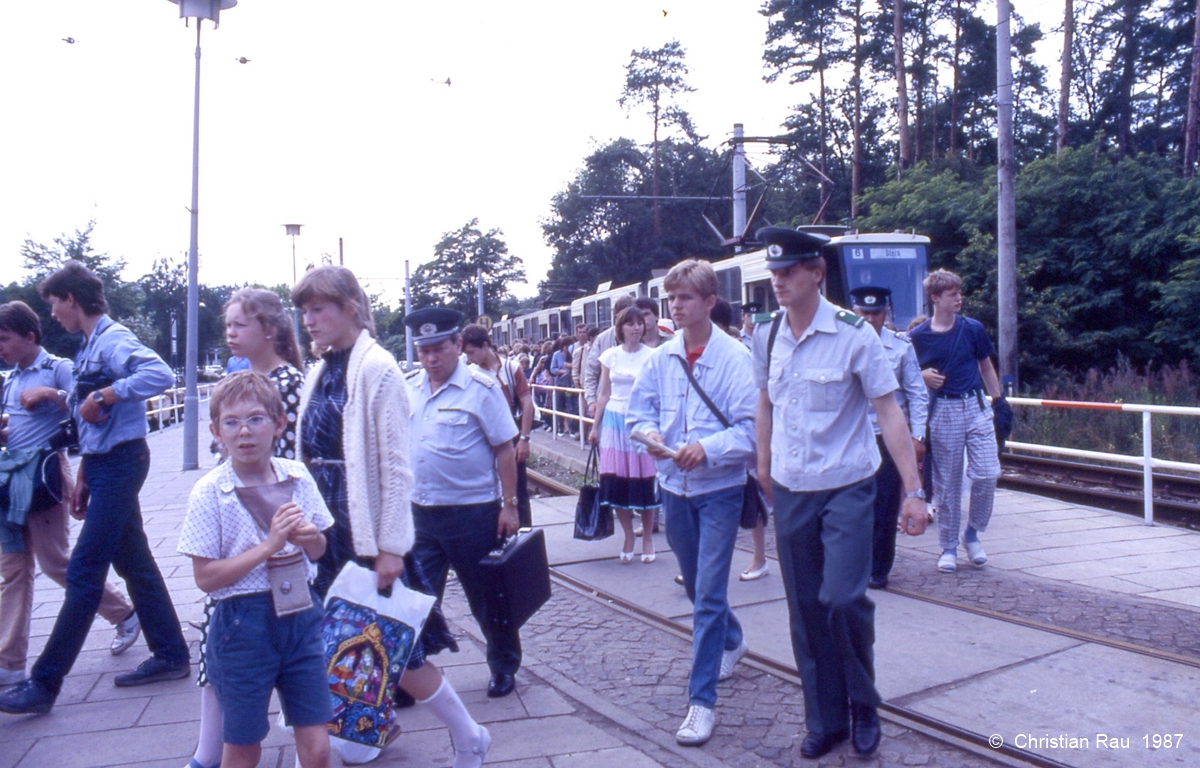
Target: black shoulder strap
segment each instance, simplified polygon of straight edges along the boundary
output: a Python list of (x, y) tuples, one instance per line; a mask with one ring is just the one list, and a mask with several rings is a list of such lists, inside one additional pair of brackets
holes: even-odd
[(769, 333), (768, 340), (766, 360), (767, 374), (768, 380), (770, 375), (770, 368), (773, 349), (781, 322), (784, 315), (782, 310), (776, 314), (772, 321), (771, 329)]
[(703, 401), (724, 427), (728, 429), (731, 425), (727, 418), (720, 412), (704, 390), (699, 385), (686, 361), (681, 356), (675, 356), (683, 368), (691, 384)]

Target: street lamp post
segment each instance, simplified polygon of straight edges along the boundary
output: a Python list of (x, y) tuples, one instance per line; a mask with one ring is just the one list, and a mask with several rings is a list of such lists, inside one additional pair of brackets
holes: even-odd
[[(295, 241), (301, 230), (302, 224), (284, 224), (286, 235), (291, 237), (292, 249), (293, 273), (293, 281), (292, 286), (294, 287), (298, 280), (296, 257), (296, 246)], [(294, 306), (292, 312), (293, 316), (294, 328), (297, 342), (300, 342), (300, 324), (299, 309)]]
[(199, 301), (198, 288), (198, 197), (200, 74), (201, 53), (200, 36), (203, 20), (212, 21), (215, 29), (219, 24), (220, 11), (234, 7), (238, 0), (169, 0), (179, 6), (180, 18), (196, 19), (195, 75), (190, 225), (190, 240), (188, 262), (188, 289), (186, 319), (186, 328), (183, 470), (198, 469), (199, 401), (197, 386)]

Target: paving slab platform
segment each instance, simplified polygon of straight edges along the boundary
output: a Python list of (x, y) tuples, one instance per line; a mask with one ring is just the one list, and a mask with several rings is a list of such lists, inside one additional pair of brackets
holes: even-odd
[[(474, 715), (491, 729), (495, 740), (487, 764), (523, 768), (587, 768), (591, 766), (813, 766), (797, 756), (804, 729), (799, 686), (757, 664), (745, 664), (720, 688), (715, 737), (701, 749), (679, 748), (672, 737), (686, 710), (690, 639), (652, 624), (591, 593), (612, 595), (685, 626), (690, 625), (690, 605), (672, 578), (677, 571), (664, 534), (654, 536), (659, 555), (655, 563), (617, 563), (618, 538), (584, 543), (571, 537), (573, 499), (535, 499), (534, 520), (545, 529), (554, 567), (592, 589), (557, 586), (550, 602), (522, 631), (525, 656), (516, 694), (500, 701), (485, 697), (487, 675), (477, 629), (454, 582), (447, 588), (446, 609), (463, 651), (436, 657)], [(876, 658), (880, 691), (891, 702), (1024, 747), (1023, 740), (1043, 755), (1077, 766), (1200, 765), (1196, 668), (889, 592), (878, 592)], [(1021, 596), (1052, 595), (1057, 605), (1077, 596), (1083, 619), (1093, 606), (1151, 646), (1167, 617), (1184, 653), (1200, 638), (1199, 534), (1002, 490), (987, 542), (991, 560), (985, 570), (966, 568), (939, 581), (930, 577), (937, 544), (931, 536), (902, 540), (893, 584), (927, 583), (1021, 613)], [(198, 693), (190, 679), (125, 690), (113, 687), (111, 678), (145, 658), (144, 641), (115, 659), (107, 651), (112, 629), (97, 621), (52, 713), (40, 717), (0, 717), (0, 767), (183, 766), (191, 755), (198, 727)], [(153, 469), (141, 496), (146, 529), (193, 649), (199, 637), (186, 621), (199, 618), (204, 598), (191, 579), (191, 562), (174, 551), (190, 487), (214, 461), (203, 455), (201, 471), (180, 472), (182, 434), (176, 427), (150, 437)], [(731, 578), (730, 595), (755, 653), (780, 664), (792, 664), (782, 586), (774, 560), (769, 577), (752, 583)], [(860, 761), (844, 746), (823, 759), (821, 765), (984, 766), (991, 761), (888, 722), (881, 751), (873, 761)], [(448, 766), (453, 759), (449, 737), (436, 719), (417, 707), (399, 712), (403, 734), (374, 764), (384, 766)], [(61, 589), (38, 574), (30, 654), (39, 652), (62, 603)], [(289, 734), (275, 727), (266, 741), (261, 765), (288, 768), (295, 760)], [(534, 451), (568, 465), (587, 455), (575, 445), (538, 434)], [(1183, 733), (1181, 747), (1147, 750), (1142, 737)], [(750, 563), (744, 535), (734, 558), (734, 575)], [(1071, 739), (1087, 739), (1087, 746), (1056, 746)]]

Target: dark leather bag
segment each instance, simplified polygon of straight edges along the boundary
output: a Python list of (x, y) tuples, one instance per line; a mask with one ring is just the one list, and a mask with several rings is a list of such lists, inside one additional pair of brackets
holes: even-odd
[(585, 470), (583, 483), (579, 491), (577, 502), (573, 538), (583, 540), (599, 540), (611, 537), (614, 533), (614, 527), (612, 507), (601, 506), (600, 489), (598, 474), (598, 449), (593, 445)]
[(548, 561), (543, 530), (522, 529), (479, 561), (484, 577), (487, 620), (492, 630), (497, 632), (521, 628), (551, 596)]

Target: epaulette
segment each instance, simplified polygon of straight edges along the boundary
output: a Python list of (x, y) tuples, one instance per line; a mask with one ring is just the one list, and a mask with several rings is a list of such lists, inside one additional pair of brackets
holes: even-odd
[(496, 383), (495, 379), (490, 374), (482, 372), (473, 368), (469, 368), (470, 372), (474, 380), (490, 388), (494, 387)]
[(753, 322), (757, 325), (771, 322), (774, 318), (784, 311), (781, 309), (774, 312), (767, 312), (759, 313), (753, 316)]
[(841, 321), (851, 325), (856, 328), (860, 327), (865, 323), (865, 319), (847, 310), (842, 309), (836, 311), (836, 318)]

